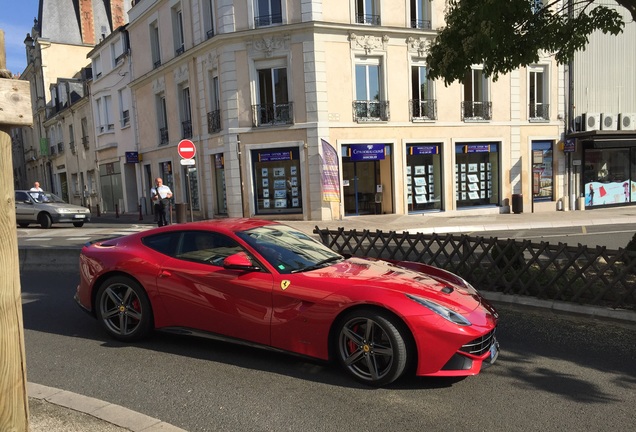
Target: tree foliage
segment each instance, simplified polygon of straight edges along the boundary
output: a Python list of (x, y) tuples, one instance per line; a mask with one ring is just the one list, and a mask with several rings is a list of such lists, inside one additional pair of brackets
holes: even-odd
[[(614, 35), (621, 33), (625, 23), (621, 14), (614, 8), (597, 4), (592, 0), (549, 0), (542, 3), (532, 0), (447, 0), (445, 15), (446, 26), (439, 33), (429, 48), (427, 59), (429, 79), (443, 79), (447, 85), (455, 81), (463, 82), (467, 71), (475, 64), (483, 65), (484, 73), (495, 81), (498, 76), (539, 61), (540, 54), (554, 55), (558, 63), (563, 64), (571, 60), (575, 52), (584, 48), (588, 44), (590, 34), (597, 30)], [(618, 4), (626, 8), (631, 16), (636, 20), (636, 0), (615, 0)]]

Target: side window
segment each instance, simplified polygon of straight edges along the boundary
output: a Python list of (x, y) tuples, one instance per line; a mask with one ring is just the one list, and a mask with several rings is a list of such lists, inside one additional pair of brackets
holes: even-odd
[(172, 233), (167, 233), (146, 237), (142, 239), (142, 243), (146, 246), (158, 252), (169, 256), (174, 257), (176, 252), (178, 243), (180, 236), (181, 232), (170, 232)]
[(20, 202), (29, 201), (28, 194), (25, 192), (15, 192), (15, 201), (16, 203)]
[(183, 233), (176, 258), (209, 264), (217, 266), (222, 266), (225, 258), (242, 250), (241, 246), (234, 240), (226, 236), (217, 233), (202, 231), (189, 231)]

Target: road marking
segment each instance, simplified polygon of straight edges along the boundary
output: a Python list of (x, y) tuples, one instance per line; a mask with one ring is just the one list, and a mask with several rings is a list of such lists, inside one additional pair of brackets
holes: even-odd
[(70, 237), (65, 240), (70, 241), (85, 241), (90, 239), (90, 237), (80, 237), (70, 238)]
[(51, 238), (41, 237), (37, 237), (35, 238), (31, 238), (23, 239), (26, 241), (49, 241), (53, 239)]
[(581, 226), (582, 232), (583, 234), (587, 234), (587, 231), (586, 226)]

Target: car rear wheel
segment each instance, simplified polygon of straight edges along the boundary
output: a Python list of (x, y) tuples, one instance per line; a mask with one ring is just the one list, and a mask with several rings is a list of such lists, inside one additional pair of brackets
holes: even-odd
[(38, 222), (42, 228), (47, 229), (51, 227), (52, 225), (52, 220), (49, 214), (45, 213), (40, 213), (38, 216)]
[(145, 290), (133, 279), (123, 276), (115, 276), (104, 281), (97, 292), (96, 303), (96, 314), (99, 322), (109, 335), (116, 339), (123, 341), (134, 341), (144, 338), (152, 331), (153, 325), (152, 309)]
[(386, 385), (398, 379), (405, 371), (408, 357), (407, 342), (407, 337), (400, 322), (396, 319), (387, 314), (371, 310), (356, 310), (347, 314), (342, 318), (337, 335), (337, 355), (340, 363), (355, 379), (369, 385), (376, 386)]
[(73, 225), (76, 227), (82, 227), (84, 224), (84, 222), (73, 222)]

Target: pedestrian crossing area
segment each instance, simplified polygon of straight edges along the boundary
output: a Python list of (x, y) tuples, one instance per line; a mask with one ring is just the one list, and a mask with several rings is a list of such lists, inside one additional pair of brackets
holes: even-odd
[(44, 230), (38, 227), (19, 229), (17, 231), (19, 245), (41, 246), (46, 246), (50, 244), (54, 244), (62, 246), (71, 245), (80, 245), (93, 240), (123, 236), (152, 229), (154, 225), (134, 225), (130, 226), (123, 226), (113, 230), (113, 227), (103, 227), (93, 228), (85, 226), (81, 228), (69, 227), (63, 227)]

